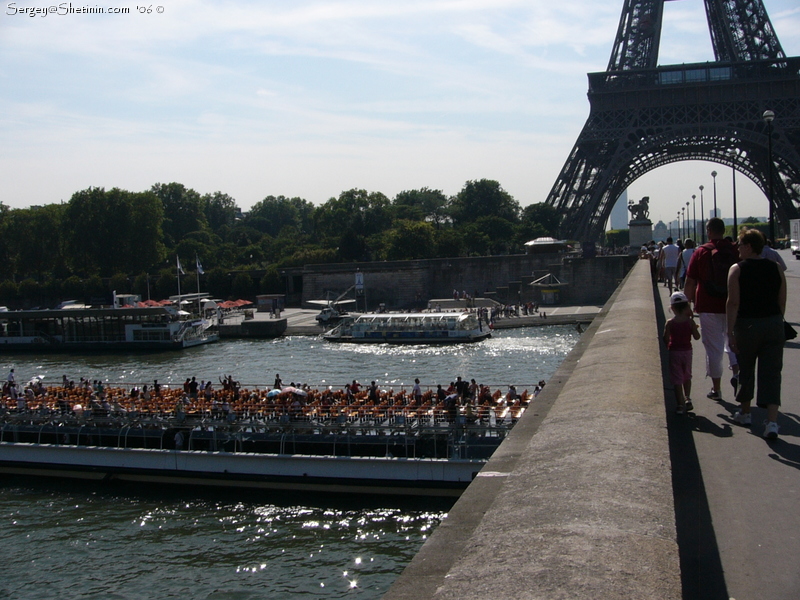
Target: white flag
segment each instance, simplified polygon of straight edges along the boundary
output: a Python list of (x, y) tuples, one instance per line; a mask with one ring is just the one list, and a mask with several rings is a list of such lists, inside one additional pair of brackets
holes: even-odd
[(176, 254), (177, 268), (179, 274), (184, 275), (185, 275), (185, 273), (181, 265), (179, 257)]
[(196, 255), (196, 263), (197, 273), (200, 274), (204, 274), (204, 271), (198, 257)]

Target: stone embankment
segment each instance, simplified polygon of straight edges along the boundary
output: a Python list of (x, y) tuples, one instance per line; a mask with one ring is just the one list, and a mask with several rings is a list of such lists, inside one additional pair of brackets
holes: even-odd
[(384, 600), (523, 598), (681, 599), (681, 583), (667, 431), (665, 427), (664, 390), (652, 284), (647, 263), (636, 264), (530, 409), (385, 596)]

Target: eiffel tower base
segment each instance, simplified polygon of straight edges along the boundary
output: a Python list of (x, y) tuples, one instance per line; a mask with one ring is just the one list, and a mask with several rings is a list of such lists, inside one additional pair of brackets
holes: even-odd
[(630, 254), (632, 255), (637, 254), (643, 245), (645, 245), (653, 239), (652, 221), (646, 221), (629, 222)]

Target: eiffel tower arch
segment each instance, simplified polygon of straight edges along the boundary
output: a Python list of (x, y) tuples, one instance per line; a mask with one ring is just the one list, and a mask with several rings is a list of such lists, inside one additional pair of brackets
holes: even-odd
[[(664, 0), (624, 0), (618, 31), (606, 72), (589, 73), (590, 115), (545, 202), (562, 213), (561, 237), (586, 241), (598, 241), (615, 202), (628, 186), (647, 172), (667, 164), (687, 160), (707, 160), (732, 167), (749, 177), (768, 197), (771, 174), (775, 217), (783, 224), (800, 215), (800, 57), (786, 57), (761, 0), (704, 0), (715, 60), (705, 63), (657, 66)], [(766, 109), (776, 113), (770, 127), (762, 117)], [(770, 128), (773, 154), (770, 161)]]

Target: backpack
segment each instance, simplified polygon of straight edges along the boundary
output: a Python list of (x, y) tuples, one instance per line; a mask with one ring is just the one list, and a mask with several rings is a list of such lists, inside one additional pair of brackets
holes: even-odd
[(723, 240), (716, 245), (712, 242), (702, 245), (710, 251), (709, 268), (707, 272), (707, 279), (702, 281), (703, 292), (711, 297), (718, 298), (727, 298), (727, 283), (728, 273), (731, 266), (738, 262), (738, 253), (733, 245), (729, 242)]

